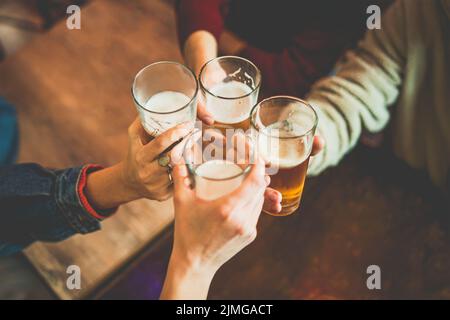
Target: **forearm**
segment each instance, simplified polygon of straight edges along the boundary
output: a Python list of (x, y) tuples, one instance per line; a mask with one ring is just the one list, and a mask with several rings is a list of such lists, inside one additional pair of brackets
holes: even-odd
[(397, 1), (382, 15), (382, 30), (368, 31), (355, 50), (348, 51), (344, 58), (337, 64), (335, 76), (323, 79), (314, 85), (307, 99), (316, 108), (319, 118), (318, 132), (325, 140), (325, 149), (310, 161), (309, 173), (314, 174), (319, 173), (329, 166), (334, 165), (356, 144), (363, 130), (374, 132), (382, 130), (389, 120), (389, 112), (388, 107), (395, 103), (398, 96), (406, 63), (405, 59), (407, 47), (404, 23), (403, 1)]
[(217, 56), (218, 45), (216, 40), (214, 36), (209, 32), (204, 30), (198, 30), (191, 34), (187, 39), (184, 45), (184, 55), (187, 65), (198, 75), (203, 64)]
[(373, 81), (370, 76), (363, 82), (356, 72), (353, 76), (345, 77), (338, 73), (336, 77), (324, 80), (320, 83), (312, 90), (312, 94), (308, 97), (308, 101), (316, 110), (319, 120), (319, 125), (316, 133), (325, 139), (325, 149), (315, 157), (311, 163), (309, 173), (314, 174), (319, 173), (329, 166), (335, 165), (341, 160), (343, 156), (353, 148), (358, 141), (363, 130), (370, 132), (377, 132), (383, 129), (389, 119), (389, 112), (387, 108), (388, 104), (381, 88), (373, 87)]
[(199, 267), (185, 262), (181, 259), (177, 258), (176, 255), (172, 254), (169, 264), (163, 288), (160, 297), (163, 300), (183, 300), (187, 299), (198, 300), (203, 300), (207, 298), (209, 288), (215, 271), (208, 268)]
[(85, 192), (90, 204), (95, 208), (101, 210), (115, 208), (125, 203), (138, 199), (139, 197), (137, 193), (133, 191), (132, 186), (129, 185), (125, 177), (124, 164), (121, 162), (111, 167), (91, 173), (87, 177)]
[(224, 22), (222, 14), (222, 10), (226, 4), (227, 0), (179, 0), (175, 6), (176, 10), (178, 36), (180, 45), (182, 51), (188, 38), (188, 37), (197, 31), (204, 30), (208, 32), (218, 39), (223, 29)]
[(392, 42), (392, 39), (401, 39), (397, 33), (402, 29), (385, 21), (383, 25), (383, 30), (369, 32), (360, 44), (357, 49), (348, 52), (342, 61), (338, 64), (336, 76), (325, 78), (314, 85), (308, 97), (308, 101), (316, 108), (319, 118), (318, 133), (324, 138), (326, 143), (323, 151), (311, 161), (310, 173), (315, 174), (319, 173), (327, 167), (336, 164), (357, 142), (363, 130), (370, 132), (376, 132), (382, 130), (389, 120), (389, 112), (388, 107), (396, 101), (401, 84), (404, 62), (402, 58), (402, 43)]

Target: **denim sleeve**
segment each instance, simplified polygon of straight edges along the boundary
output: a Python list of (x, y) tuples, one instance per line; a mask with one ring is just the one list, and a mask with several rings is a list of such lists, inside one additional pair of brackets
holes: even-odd
[(77, 233), (83, 234), (95, 231), (100, 229), (100, 220), (91, 215), (82, 204), (78, 192), (78, 187), (83, 167), (72, 168), (61, 170), (52, 170), (46, 169), (36, 164), (20, 164), (0, 167), (0, 255), (10, 254), (21, 250), (35, 241), (58, 241), (63, 240)]

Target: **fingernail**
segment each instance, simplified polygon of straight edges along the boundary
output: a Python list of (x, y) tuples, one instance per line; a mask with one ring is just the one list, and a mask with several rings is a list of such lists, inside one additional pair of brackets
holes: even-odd
[(269, 185), (271, 180), (269, 176), (266, 175), (264, 178), (266, 183), (266, 187), (267, 186)]
[(279, 197), (278, 193), (273, 193), (271, 194), (270, 195), (270, 199), (274, 201), (278, 201)]
[(210, 125), (214, 124), (214, 120), (213, 118), (209, 116), (205, 116), (204, 118), (204, 122), (206, 122), (206, 124)]

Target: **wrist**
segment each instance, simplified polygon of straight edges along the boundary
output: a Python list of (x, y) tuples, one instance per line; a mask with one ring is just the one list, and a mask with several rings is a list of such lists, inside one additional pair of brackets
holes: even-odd
[(100, 210), (115, 208), (122, 204), (139, 198), (139, 195), (129, 187), (123, 174), (123, 163), (120, 163), (111, 167), (100, 170), (87, 175), (87, 180), (85, 190), (85, 194), (89, 202), (96, 208)]
[(112, 167), (114, 174), (115, 179), (118, 189), (122, 195), (126, 202), (136, 200), (142, 197), (139, 191), (138, 187), (138, 183), (132, 179), (130, 177), (126, 163), (122, 161)]
[(179, 270), (192, 275), (200, 274), (208, 278), (212, 279), (219, 267), (216, 267), (213, 263), (209, 263), (205, 261), (200, 257), (193, 255), (188, 255), (185, 250), (178, 250), (174, 247), (170, 258), (170, 262), (179, 269)]
[(175, 252), (172, 252), (163, 289), (161, 295), (161, 299), (206, 299), (210, 285), (216, 271), (216, 269), (210, 267), (185, 258)]

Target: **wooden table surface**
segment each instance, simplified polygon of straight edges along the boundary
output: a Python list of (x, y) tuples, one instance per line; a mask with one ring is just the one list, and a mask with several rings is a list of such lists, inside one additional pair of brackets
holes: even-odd
[[(219, 270), (212, 284), (209, 297), (215, 299), (259, 298), (264, 299), (343, 299), (450, 298), (450, 267), (449, 204), (420, 173), (415, 172), (393, 157), (388, 150), (372, 150), (359, 147), (337, 167), (329, 169), (321, 176), (307, 180), (300, 211), (288, 217), (274, 217), (263, 215), (258, 226), (258, 239)], [(89, 162), (111, 164), (123, 156), (126, 145), (126, 128), (135, 115), (129, 92), (133, 75), (143, 65), (162, 59), (180, 60), (175, 36), (173, 11), (167, 2), (158, 0), (124, 1), (95, 1), (82, 10), (82, 31), (68, 31), (63, 23), (0, 66), (0, 93), (17, 106), (21, 125), (21, 161), (36, 161), (48, 166), (64, 167)], [(172, 219), (170, 205), (146, 201), (139, 201), (123, 208), (117, 216), (106, 222), (103, 231), (87, 236), (78, 236), (60, 244), (36, 244), (26, 254), (45, 279), (62, 298), (90, 297), (108, 299), (157, 298), (162, 284), (171, 244), (171, 229), (160, 232)], [(65, 290), (65, 266), (73, 263), (81, 265), (85, 288), (75, 293)], [(374, 264), (381, 268), (382, 290), (370, 290), (366, 287), (367, 267)], [(138, 257), (127, 263), (139, 251)]]
[[(0, 65), (0, 94), (17, 107), (20, 125), (20, 162), (37, 162), (45, 166), (59, 168), (91, 163), (110, 165), (122, 159), (126, 153), (127, 143), (127, 127), (137, 115), (130, 94), (131, 84), (134, 76), (143, 66), (159, 60), (181, 60), (176, 39), (173, 8), (169, 2), (160, 0), (123, 1), (114, 0), (110, 1), (94, 1), (81, 10), (81, 30), (68, 30), (64, 20), (46, 34), (36, 37), (32, 43)], [(143, 200), (121, 207), (115, 216), (104, 222), (102, 231), (85, 236), (77, 236), (58, 244), (38, 243), (26, 250), (26, 255), (59, 297), (68, 299), (85, 297), (104, 280), (146, 245), (172, 221), (173, 213), (171, 201), (161, 203)], [(82, 290), (66, 290), (66, 268), (73, 263), (81, 268)]]
[[(262, 214), (259, 222), (257, 239), (218, 271), (211, 286), (209, 299), (450, 299), (450, 210), (448, 199), (443, 198), (421, 174), (409, 168), (386, 150), (372, 150), (359, 146), (337, 167), (329, 169), (321, 176), (307, 179), (300, 210), (289, 217), (274, 217)], [(173, 238), (170, 233), (163, 236), (95, 297), (106, 299), (156, 299), (161, 289)], [(381, 270), (381, 290), (369, 290), (366, 285), (367, 269), (371, 265), (378, 265)]]

